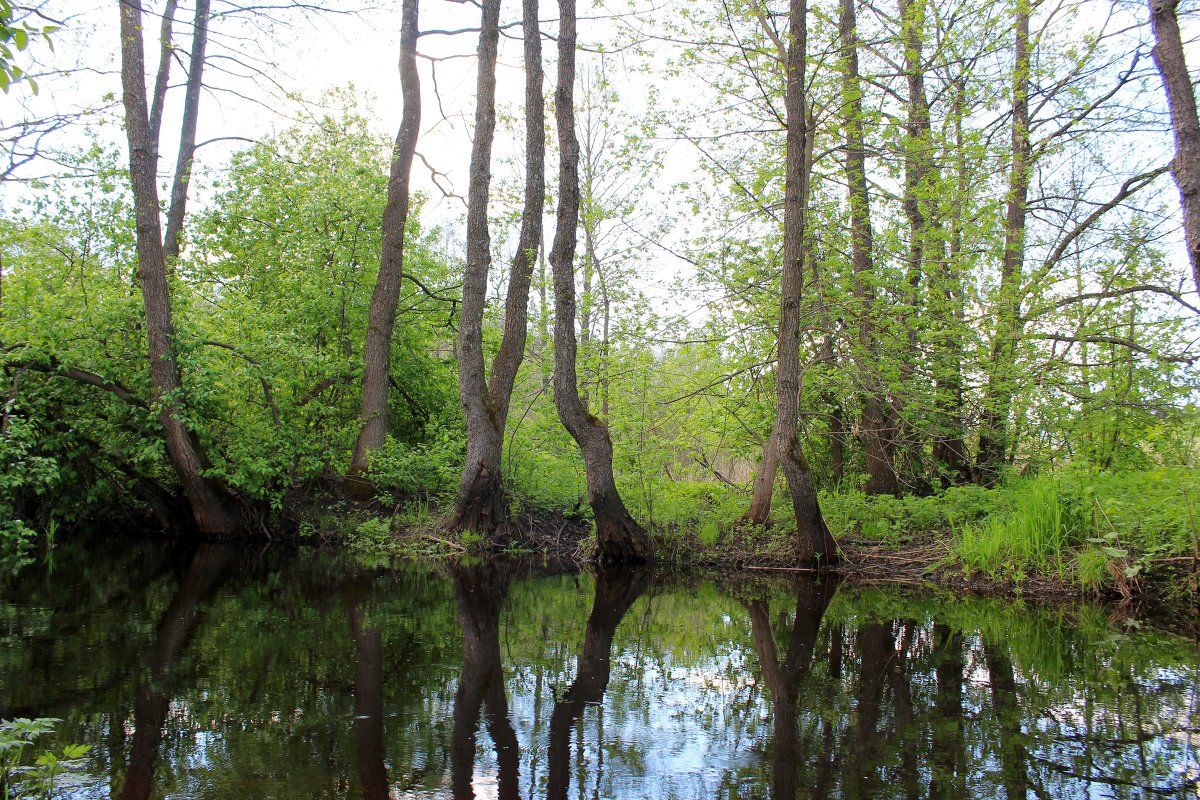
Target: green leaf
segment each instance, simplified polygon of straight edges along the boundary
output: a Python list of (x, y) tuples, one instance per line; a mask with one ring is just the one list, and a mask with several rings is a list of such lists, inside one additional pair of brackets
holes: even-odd
[(28, 34), (25, 30), (18, 28), (14, 28), (12, 31), (14, 42), (18, 50), (24, 50), (28, 44)]

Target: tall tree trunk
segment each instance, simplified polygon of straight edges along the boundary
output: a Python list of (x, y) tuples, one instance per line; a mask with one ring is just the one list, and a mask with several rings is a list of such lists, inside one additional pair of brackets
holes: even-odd
[(399, 66), (403, 104), (402, 119), (393, 148), (388, 187), (388, 195), (383, 216), (380, 266), (368, 313), (368, 324), (365, 339), (361, 426), (350, 465), (350, 474), (360, 475), (368, 469), (370, 452), (385, 445), (388, 428), (388, 392), (392, 342), (399, 294), (402, 280), (405, 237), (410, 205), (410, 175), (421, 122), (421, 86), (416, 62), (418, 29), (419, 0), (403, 0)]
[[(750, 507), (742, 521), (752, 525), (764, 526), (768, 523), (773, 501), (775, 482), (779, 469), (781, 448), (779, 438), (784, 432), (778, 426), (778, 416), (765, 445), (762, 458), (755, 476)], [(808, 109), (805, 126), (802, 174), (807, 176), (803, 200), (806, 207), (810, 199), (816, 125), (815, 115)], [(810, 260), (809, 240), (806, 236), (802, 246), (802, 260)], [(797, 415), (798, 405), (799, 382), (797, 378)], [(803, 274), (799, 281), (802, 288)], [(823, 357), (830, 354), (826, 352)]]
[(167, 0), (161, 19), (159, 64), (157, 70), (154, 91), (150, 101), (149, 122), (151, 139), (156, 143), (160, 142), (161, 122), (168, 88), (174, 49), (173, 34), (173, 22), (178, 4), (176, 0)]
[(899, 485), (892, 461), (892, 421), (879, 372), (879, 347), (874, 324), (875, 300), (872, 229), (866, 171), (866, 155), (863, 131), (862, 83), (859, 72), (855, 0), (841, 0), (839, 27), (840, 42), (843, 50), (843, 123), (846, 139), (845, 169), (849, 191), (851, 252), (857, 332), (856, 357), (862, 394), (861, 434), (868, 476), (864, 491), (869, 494), (898, 494)]
[(813, 479), (799, 439), (798, 422), (800, 379), (799, 341), (808, 204), (811, 172), (811, 137), (809, 133), (806, 92), (807, 0), (790, 0), (790, 43), (787, 60), (787, 84), (785, 98), (787, 129), (784, 229), (778, 350), (776, 416), (773, 438), (779, 449), (779, 459), (790, 490), (797, 527), (796, 553), (799, 561), (832, 564), (838, 559), (836, 545), (821, 512)]
[(203, 86), (203, 72), (205, 64), (210, 12), (210, 0), (197, 0), (195, 12), (188, 78), (186, 86), (180, 140), (167, 217), (167, 222), (164, 240), (164, 253), (168, 264), (178, 258), (188, 195), (188, 190), (196, 147), (196, 138), (200, 97)]
[(1006, 201), (1005, 239), (987, 388), (983, 404), (977, 463), (977, 481), (984, 485), (994, 485), (1000, 478), (1010, 447), (1009, 418), (1016, 387), (1015, 365), (1017, 347), (1021, 332), (1020, 286), (1024, 259), (1027, 204), (1031, 170), (1031, 151), (1029, 125), (1030, 54), (1029, 49), (1030, 0), (1017, 0), (1014, 28), (1014, 55), (1011, 162), (1010, 183)]
[(574, 98), (576, 26), (575, 0), (559, 0), (560, 28), (558, 43), (558, 72), (555, 98), (560, 157), (559, 178), (559, 199), (554, 240), (550, 256), (553, 273), (555, 305), (555, 363), (554, 386), (555, 404), (561, 421), (580, 447), (585, 464), (588, 494), (596, 526), (596, 557), (603, 561), (645, 561), (652, 555), (652, 545), (648, 536), (627, 510), (617, 490), (613, 472), (612, 445), (607, 426), (589, 413), (580, 396), (577, 375), (576, 306), (574, 264), (580, 208), (579, 163), (579, 146), (575, 128)]
[(913, 398), (923, 394), (917, 384), (917, 366), (921, 357), (917, 320), (921, 314), (920, 289), (928, 261), (937, 260), (936, 253), (944, 253), (941, 219), (935, 200), (939, 187), (938, 169), (935, 163), (929, 104), (924, 81), (925, 67), (923, 50), (926, 0), (898, 0), (904, 47), (904, 68), (908, 91), (904, 149), (905, 191), (903, 206), (909, 229), (909, 243), (906, 261), (904, 320), (906, 350), (900, 366), (901, 383), (898, 391), (893, 395), (894, 425), (897, 448), (902, 456), (898, 472), (904, 475), (903, 483), (911, 490), (927, 491), (923, 436), (906, 420), (905, 409)]
[(774, 430), (764, 447), (764, 451), (755, 476), (750, 507), (743, 520), (750, 524), (762, 526), (767, 524), (772, 506), (775, 481), (779, 467), (779, 449)]
[(1185, 242), (1197, 291), (1200, 292), (1200, 125), (1192, 81), (1187, 68), (1177, 15), (1178, 0), (1149, 0), (1151, 23), (1156, 42), (1152, 52), (1167, 95), (1175, 141), (1176, 151), (1172, 172), (1179, 190), (1182, 204)]
[[(460, 392), (465, 388), (484, 402), (462, 400), (468, 415), (468, 442), (467, 457), (451, 529), (491, 532), (508, 524), (508, 514), (501, 474), (504, 433), (517, 373), (523, 360), (528, 329), (528, 305), (533, 271), (541, 241), (545, 188), (545, 121), (541, 40), (538, 0), (523, 0), (524, 54), (526, 77), (526, 156), (527, 178), (518, 246), (511, 265), (505, 311), (505, 324), (500, 348), (492, 363), (490, 383), (483, 383), (482, 342), (472, 343), (470, 373), (464, 359), (460, 379)], [(472, 275), (471, 335), (482, 334), (482, 320), (487, 277), (485, 264), (482, 284)], [(486, 238), (486, 193), (482, 221)], [(467, 290), (464, 283), (464, 321), (466, 317)], [(498, 26), (498, 1), (494, 22)], [(494, 106), (494, 79), (491, 88)], [(484, 51), (481, 33), (481, 58)], [(477, 128), (476, 143), (481, 136)], [(495, 57), (493, 40), (492, 63)]]
[(141, 5), (135, 0), (120, 0), (122, 82), (130, 165), (130, 177), (135, 206), (138, 271), (145, 311), (149, 362), (156, 404), (160, 407), (159, 420), (163, 426), (167, 453), (179, 478), (190, 506), (194, 523), (201, 533), (215, 535), (234, 533), (241, 526), (231, 498), (222, 488), (199, 475), (204, 461), (181, 418), (182, 379), (174, 352), (174, 333), (159, 212), (156, 159), (157, 143), (151, 138), (146, 97)]

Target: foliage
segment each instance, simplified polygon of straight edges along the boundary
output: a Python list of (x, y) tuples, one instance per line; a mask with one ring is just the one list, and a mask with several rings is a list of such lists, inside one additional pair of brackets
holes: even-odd
[(27, 83), (32, 92), (36, 94), (38, 87), (33, 78), (27, 75), (24, 69), (15, 62), (16, 54), (26, 50), (31, 41), (40, 39), (53, 50), (53, 42), (51, 35), (59, 29), (56, 25), (31, 26), (27, 20), (16, 20), (17, 9), (12, 4), (11, 0), (0, 0), (0, 88), (7, 94), (11, 86), (15, 83), (23, 81)]
[(67, 744), (58, 752), (47, 749), (36, 755), (32, 764), (23, 764), (28, 748), (31, 752), (42, 737), (52, 734), (59, 719), (51, 718), (27, 719), (0, 720), (0, 791), (4, 799), (25, 797), (49, 800), (55, 795), (55, 784), (58, 779), (80, 765), (80, 761), (91, 749), (90, 745)]

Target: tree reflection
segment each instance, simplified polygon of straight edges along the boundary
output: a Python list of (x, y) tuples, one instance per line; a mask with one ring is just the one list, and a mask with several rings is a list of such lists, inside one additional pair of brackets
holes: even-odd
[(570, 781), (570, 749), (571, 731), (583, 714), (586, 706), (600, 702), (608, 686), (611, 670), (611, 650), (616, 630), (630, 608), (646, 589), (651, 578), (648, 569), (614, 565), (597, 572), (593, 605), (586, 627), (575, 679), (553, 707), (549, 735), (547, 796), (549, 800), (561, 800), (567, 797)]
[(172, 698), (173, 668), (201, 622), (203, 604), (229, 576), (236, 551), (232, 546), (223, 544), (201, 544), (194, 552), (185, 575), (171, 604), (159, 622), (154, 653), (148, 675), (144, 676), (138, 691), (134, 714), (134, 731), (129, 761), (120, 795), (121, 800), (142, 800), (151, 796), (154, 774), (162, 732)]
[(519, 751), (516, 734), (509, 716), (503, 677), (499, 636), (499, 620), (501, 609), (507, 595), (512, 567), (507, 562), (494, 561), (478, 566), (452, 565), (449, 570), (455, 589), (459, 621), (463, 637), (463, 666), (454, 705), (451, 751), (451, 784), (455, 798), (474, 798), (473, 778), (476, 749), (476, 736), (482, 707), (486, 709), (488, 731), (496, 750), (498, 765), (498, 797), (502, 800), (516, 800), (519, 795), (518, 777)]
[(772, 695), (774, 730), (772, 781), (774, 800), (794, 800), (797, 792), (797, 763), (802, 757), (798, 744), (797, 704), (801, 688), (811, 669), (815, 647), (824, 614), (837, 590), (837, 578), (829, 577), (819, 580), (809, 576), (798, 576), (795, 586), (796, 609), (784, 658), (780, 660), (770, 621), (770, 613), (766, 602), (757, 599), (748, 604), (753, 639), (763, 677)]
[(374, 579), (372, 575), (358, 577), (347, 584), (344, 591), (349, 624), (354, 645), (355, 659), (354, 702), (354, 731), (359, 779), (364, 800), (386, 800), (389, 796), (389, 785), (386, 766), (383, 721), (383, 646), (382, 633), (377, 621), (369, 625), (364, 609)]

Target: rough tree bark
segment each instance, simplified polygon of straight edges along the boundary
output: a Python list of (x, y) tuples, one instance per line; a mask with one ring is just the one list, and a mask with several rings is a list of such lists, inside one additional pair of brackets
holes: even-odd
[(861, 389), (861, 434), (868, 476), (864, 489), (867, 494), (898, 494), (899, 486), (892, 460), (892, 419), (879, 372), (879, 348), (875, 328), (875, 290), (873, 284), (873, 237), (866, 169), (866, 153), (863, 130), (862, 82), (859, 71), (855, 0), (841, 0), (839, 34), (843, 55), (842, 88), (843, 95), (842, 114), (846, 138), (845, 167), (849, 192), (851, 254), (857, 335), (856, 358)]
[[(750, 507), (743, 519), (746, 524), (767, 526), (773, 502), (773, 495), (780, 462), (779, 429), (775, 424), (765, 446), (754, 480)], [(808, 177), (806, 183), (806, 192), (811, 192), (811, 178), (814, 162), (814, 151), (816, 124), (815, 115), (809, 109), (806, 121), (805, 148), (803, 167), (803, 174)], [(811, 261), (807, 236), (804, 245), (804, 256)], [(781, 57), (785, 62), (787, 57), (786, 51), (782, 51)], [(805, 205), (809, 202), (810, 195), (806, 194), (804, 198)], [(828, 357), (830, 352), (825, 352), (822, 357)]]
[(1025, 250), (1026, 219), (1031, 168), (1031, 147), (1029, 126), (1030, 56), (1030, 0), (1017, 0), (1014, 27), (1014, 62), (1012, 104), (1010, 184), (1006, 200), (1005, 240), (987, 388), (983, 403), (978, 452), (976, 481), (984, 485), (993, 486), (999, 479), (1008, 455), (1010, 442), (1008, 421), (1016, 384), (1014, 369), (1021, 322), (1020, 289)]
[(149, 121), (151, 137), (156, 143), (160, 141), (161, 122), (166, 96), (168, 90), (174, 46), (173, 37), (173, 23), (178, 4), (176, 0), (167, 0), (162, 15), (160, 31), (160, 46), (159, 63), (156, 75), (154, 91), (150, 102)]
[(368, 324), (364, 345), (363, 393), (360, 430), (350, 465), (351, 475), (360, 475), (367, 470), (371, 451), (384, 446), (388, 429), (387, 397), (388, 393), (391, 347), (403, 269), (405, 235), (410, 203), (410, 175), (421, 121), (421, 87), (416, 63), (418, 28), (418, 0), (403, 0), (399, 68), (403, 101), (402, 119), (393, 149), (386, 203), (383, 218), (380, 268), (368, 312)]
[(810, 174), (806, 166), (811, 164), (806, 85), (807, 0), (789, 0), (790, 44), (788, 51), (785, 101), (787, 132), (783, 255), (779, 328), (778, 333), (776, 418), (772, 438), (779, 450), (779, 458), (790, 491), (797, 527), (796, 553), (800, 561), (826, 565), (837, 561), (837, 547), (821, 512), (812, 475), (802, 450), (798, 429), (800, 375), (799, 340)]
[(555, 363), (554, 386), (555, 404), (561, 421), (580, 447), (585, 464), (588, 494), (595, 521), (597, 544), (595, 557), (603, 561), (644, 561), (650, 558), (653, 549), (649, 537), (627, 510), (616, 488), (612, 460), (612, 445), (607, 426), (589, 413), (579, 394), (577, 374), (576, 308), (574, 264), (580, 208), (579, 165), (579, 145), (575, 129), (574, 96), (576, 28), (575, 0), (559, 0), (560, 28), (558, 43), (558, 71), (555, 98), (560, 157), (559, 176), (559, 201), (556, 218), (556, 229), (550, 256), (553, 274), (555, 305)]
[(1187, 68), (1177, 15), (1178, 0), (1149, 0), (1152, 30), (1156, 41), (1152, 53), (1167, 95), (1175, 141), (1176, 151), (1172, 172), (1179, 190), (1182, 204), (1185, 242), (1197, 291), (1200, 292), (1200, 125), (1192, 81)]
[[(468, 258), (470, 285), (470, 309), (466, 281), (460, 340), (460, 392), (470, 393), (470, 400), (462, 396), (468, 424), (467, 456), (451, 528), (490, 533), (508, 524), (508, 510), (503, 488), (501, 471), (504, 433), (517, 373), (523, 360), (528, 328), (528, 304), (533, 271), (541, 241), (545, 190), (545, 119), (541, 38), (538, 0), (523, 0), (527, 178), (518, 246), (511, 265), (501, 346), (492, 363), (490, 381), (485, 383), (481, 339), (487, 277), (487, 261), (481, 265)], [(473, 159), (471, 203), (482, 202), (482, 213), (473, 218), (476, 226), (484, 226), (479, 247), (487, 242), (486, 217), (486, 185), (481, 198), (477, 197)], [(479, 117), (484, 99), (482, 83), (477, 115), (476, 147), (480, 147)], [(493, 79), (489, 90), (494, 107), (494, 38), (499, 36), (495, 29), (492, 46)], [(468, 331), (467, 312), (470, 316), (471, 346), (464, 348), (462, 342)], [(498, 1), (495, 18), (485, 20), (488, 26), (498, 26)], [(469, 224), (468, 247), (474, 242)], [(484, 51), (481, 32), (481, 60)]]
[(210, 0), (197, 0), (194, 19), (192, 45), (185, 94), (180, 140), (167, 217), (166, 231), (164, 237), (164, 253), (168, 264), (178, 258), (188, 195), (188, 189), (196, 148), (196, 138), (200, 97), (203, 86), (203, 70), (205, 65), (210, 11)]
[(232, 499), (225, 490), (199, 475), (204, 461), (180, 416), (182, 381), (173, 346), (174, 332), (159, 214), (156, 160), (157, 143), (151, 138), (146, 95), (141, 5), (135, 0), (120, 0), (120, 16), (122, 82), (130, 165), (130, 177), (135, 206), (138, 271), (145, 311), (149, 361), (155, 401), (160, 407), (159, 419), (163, 427), (167, 453), (179, 478), (196, 526), (201, 533), (213, 535), (229, 534), (239, 530), (240, 522)]

